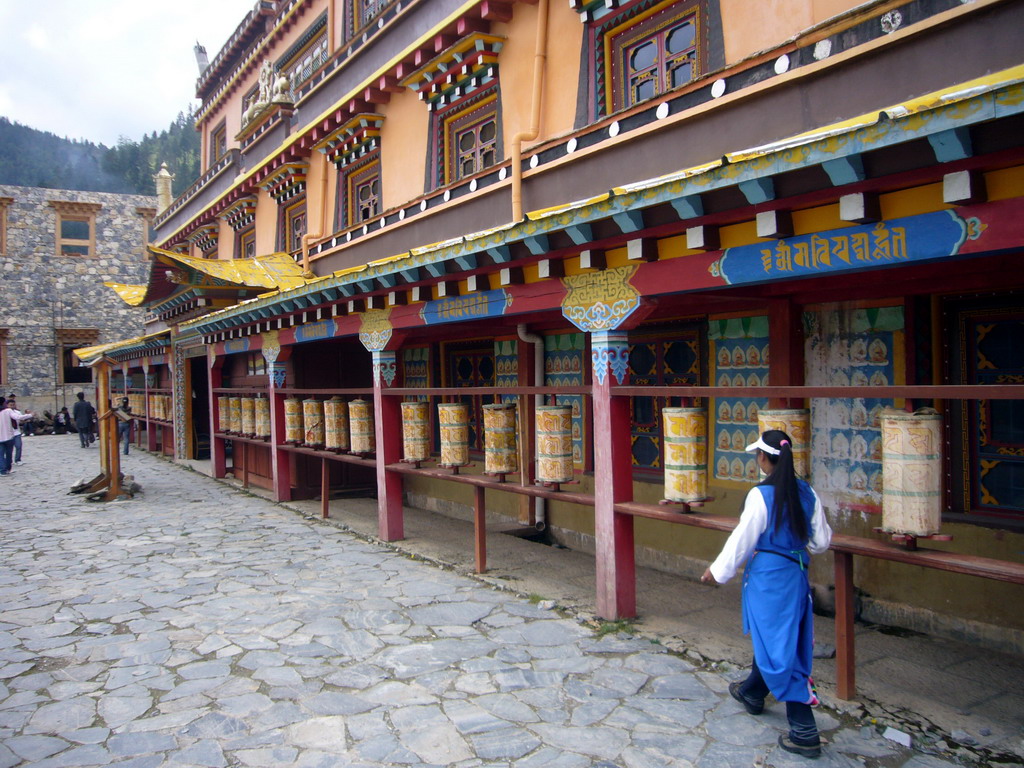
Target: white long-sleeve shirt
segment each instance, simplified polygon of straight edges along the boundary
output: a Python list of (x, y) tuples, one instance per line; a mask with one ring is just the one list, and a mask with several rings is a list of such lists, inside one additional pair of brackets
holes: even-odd
[(22, 434), (20, 426), (20, 423), (29, 419), (33, 416), (31, 413), (26, 414), (14, 408), (8, 408), (11, 416), (17, 422), (17, 426), (13, 427), (15, 436)]
[[(759, 538), (766, 529), (768, 521), (768, 511), (762, 494), (756, 486), (748, 492), (738, 525), (730, 535), (723, 549), (710, 567), (711, 573), (717, 583), (724, 584), (734, 576), (739, 568), (752, 554)], [(812, 554), (818, 554), (827, 550), (831, 541), (832, 531), (825, 517), (823, 508), (819, 498), (811, 488), (814, 498), (814, 509), (811, 519), (811, 529), (807, 549)]]
[(9, 408), (5, 408), (0, 411), (0, 442), (5, 442), (13, 439), (17, 433), (13, 424), (12, 420), (17, 412)]

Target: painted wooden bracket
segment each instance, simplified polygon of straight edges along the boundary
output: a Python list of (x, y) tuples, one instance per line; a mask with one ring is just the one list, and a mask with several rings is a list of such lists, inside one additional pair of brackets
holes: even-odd
[(828, 176), (833, 186), (842, 186), (862, 181), (866, 178), (862, 157), (859, 153), (828, 160), (823, 162), (822, 167)]
[(749, 204), (755, 205), (767, 202), (775, 199), (774, 181), (769, 177), (748, 180), (739, 182), (738, 186), (741, 192), (747, 200)]
[(973, 155), (973, 147), (969, 129), (965, 127), (959, 127), (928, 135), (928, 140), (933, 150), (937, 162), (942, 163), (965, 159)]

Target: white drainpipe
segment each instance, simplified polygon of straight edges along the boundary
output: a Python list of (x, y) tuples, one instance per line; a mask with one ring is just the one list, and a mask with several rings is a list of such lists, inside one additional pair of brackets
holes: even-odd
[[(534, 386), (540, 387), (544, 386), (545, 380), (544, 357), (544, 339), (541, 335), (528, 332), (526, 324), (517, 324), (517, 330), (518, 336), (521, 341), (532, 344), (534, 353)], [(538, 531), (543, 531), (546, 527), (546, 499), (539, 497), (534, 497), (534, 510), (535, 524)], [(534, 406), (541, 402), (541, 396), (534, 396)], [(534, 451), (534, 460), (536, 463), (536, 455)], [(524, 440), (529, 438), (524, 435)]]

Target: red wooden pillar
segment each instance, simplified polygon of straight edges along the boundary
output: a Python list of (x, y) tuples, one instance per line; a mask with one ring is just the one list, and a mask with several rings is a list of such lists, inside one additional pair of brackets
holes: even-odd
[(270, 409), (271, 445), (271, 457), (274, 499), (278, 501), (291, 501), (291, 455), (281, 448), (285, 441), (284, 396), (277, 391), (287, 384), (287, 371), (284, 355), (285, 350), (281, 349), (277, 354), (274, 361), (268, 360), (268, 393)]
[(214, 390), (223, 386), (223, 364), (226, 357), (211, 355), (208, 363), (209, 379), (209, 396), (210, 432), (211, 438), (210, 442), (211, 464), (213, 477), (223, 479), (226, 475), (226, 463), (225, 440), (216, 436), (220, 420), (218, 395)]
[[(770, 357), (769, 366), (769, 382), (773, 385), (802, 385), (804, 381), (804, 343), (802, 307), (787, 299), (778, 299), (770, 302), (768, 308)], [(805, 408), (805, 402), (799, 399), (771, 398), (769, 402), (769, 408)]]
[[(145, 406), (146, 428), (146, 449), (153, 454), (157, 451), (157, 428), (152, 420), (152, 416), (150, 402), (150, 372), (151, 364), (148, 360), (143, 364), (144, 378), (144, 390)], [(158, 375), (154, 366), (153, 380), (157, 380)]]
[(856, 694), (855, 671), (854, 616), (853, 555), (847, 552), (833, 551), (834, 557), (835, 592), (835, 627), (837, 694), (840, 699), (851, 700)]
[(401, 475), (387, 470), (386, 466), (401, 460), (402, 434), (400, 398), (383, 395), (384, 391), (394, 383), (397, 373), (396, 352), (373, 350), (372, 354), (373, 368), (373, 391), (375, 420), (376, 472), (378, 496), (378, 534), (383, 541), (396, 541), (404, 538), (403, 484)]
[(593, 379), (592, 388), (594, 423), (595, 528), (596, 548), (596, 602), (598, 615), (607, 619), (630, 618), (636, 616), (636, 586), (633, 517), (615, 513), (614, 503), (632, 500), (632, 472), (629, 398), (614, 396), (615, 383), (624, 384), (628, 375), (628, 339), (625, 331), (599, 331), (591, 334)]

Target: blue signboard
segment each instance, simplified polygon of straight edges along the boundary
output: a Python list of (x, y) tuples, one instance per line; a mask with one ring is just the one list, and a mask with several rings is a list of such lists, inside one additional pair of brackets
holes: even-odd
[(785, 238), (772, 242), (760, 243), (726, 249), (722, 256), (711, 268), (712, 273), (723, 278), (729, 284), (740, 284), (853, 271), (890, 264), (896, 265), (954, 256), (967, 238), (967, 224), (952, 211), (941, 211), (807, 235)]
[(475, 293), (465, 296), (446, 298), (426, 302), (420, 312), (422, 318), (425, 324), (430, 325), (502, 316), (511, 300), (503, 288)]
[(317, 340), (321, 340), (333, 338), (335, 334), (335, 322), (332, 318), (318, 322), (295, 327), (295, 343), (299, 343)]

